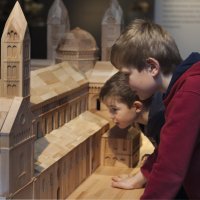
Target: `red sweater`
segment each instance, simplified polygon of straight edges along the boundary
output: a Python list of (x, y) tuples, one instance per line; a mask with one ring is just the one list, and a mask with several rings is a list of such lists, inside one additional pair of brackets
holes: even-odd
[(141, 199), (172, 199), (174, 198), (182, 184), (183, 185), (187, 194), (190, 199), (200, 199), (200, 188), (199, 184), (200, 180), (200, 62), (197, 62), (185, 72), (176, 80), (164, 101), (166, 109), (165, 112), (165, 123), (161, 130), (160, 139), (160, 143), (154, 154), (150, 157), (141, 169), (142, 173), (147, 177), (148, 181)]

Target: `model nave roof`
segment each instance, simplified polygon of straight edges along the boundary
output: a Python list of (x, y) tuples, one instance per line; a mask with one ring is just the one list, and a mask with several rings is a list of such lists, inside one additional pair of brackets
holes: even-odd
[(31, 72), (31, 103), (37, 104), (54, 97), (60, 94), (70, 91), (83, 85), (87, 83), (89, 83), (88, 82), (84, 75), (82, 74), (73, 67), (68, 64), (68, 62), (63, 62), (58, 64), (32, 71)]
[(108, 121), (88, 111), (86, 111), (80, 115), (76, 118), (67, 123), (60, 128), (52, 131), (51, 133), (35, 141), (35, 169), (37, 173), (42, 171), (46, 169), (64, 156), (72, 150), (91, 136), (105, 126), (108, 125)]

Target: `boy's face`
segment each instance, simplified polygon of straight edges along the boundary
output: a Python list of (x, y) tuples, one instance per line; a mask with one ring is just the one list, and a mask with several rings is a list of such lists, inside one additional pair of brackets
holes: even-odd
[(104, 103), (107, 107), (109, 111), (110, 115), (110, 116), (113, 121), (118, 127), (122, 129), (127, 127), (131, 125), (134, 122), (136, 122), (137, 115), (136, 114), (136, 110), (134, 106), (133, 105), (130, 109), (126, 104), (122, 103), (116, 99), (109, 97), (104, 100)]
[(152, 75), (151, 69), (148, 68), (143, 70), (140, 73), (137, 69), (133, 68), (129, 69), (130, 68), (122, 68), (121, 71), (127, 74), (128, 74), (129, 78), (129, 84), (132, 90), (138, 95), (141, 100), (144, 100), (150, 97), (155, 93), (157, 89), (157, 85), (155, 80), (154, 75)]

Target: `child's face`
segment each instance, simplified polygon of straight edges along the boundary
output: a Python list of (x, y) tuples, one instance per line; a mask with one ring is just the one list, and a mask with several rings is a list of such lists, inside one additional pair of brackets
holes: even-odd
[(140, 72), (136, 69), (132, 68), (130, 69), (126, 68), (122, 68), (122, 70), (121, 71), (129, 75), (129, 84), (132, 90), (138, 95), (141, 100), (144, 100), (150, 97), (156, 92), (157, 88), (156, 82), (154, 76), (153, 76), (151, 71), (147, 69), (145, 69)]
[(114, 98), (108, 97), (105, 101), (104, 99), (104, 103), (107, 107), (109, 111), (110, 115), (111, 118), (116, 125), (120, 128), (125, 128), (129, 126), (134, 122), (135, 122), (137, 117), (136, 112), (136, 110), (134, 106), (133, 105), (130, 109), (126, 104), (120, 102)]

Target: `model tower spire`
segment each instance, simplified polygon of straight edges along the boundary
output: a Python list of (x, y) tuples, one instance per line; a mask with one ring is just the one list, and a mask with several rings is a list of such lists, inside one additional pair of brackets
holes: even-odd
[(18, 2), (17, 1), (5, 25), (1, 40), (1, 63), (0, 86), (0, 97), (15, 97), (13, 96), (25, 97), (30, 95), (30, 37), (26, 19)]
[(112, 45), (113, 45), (115, 41), (119, 36), (123, 27), (124, 20), (123, 19), (123, 13), (122, 9), (119, 4), (117, 0), (111, 0), (109, 8), (106, 10), (102, 20), (101, 27), (102, 25), (102, 37), (101, 41), (102, 47), (102, 59), (100, 60), (106, 61), (110, 60), (110, 49)]
[(54, 1), (48, 13), (47, 26), (47, 58), (53, 60), (55, 59), (55, 51), (57, 47), (58, 43), (63, 35), (65, 34), (63, 33), (70, 31), (70, 24), (69, 19), (68, 12), (62, 0), (54, 0)]
[[(34, 142), (34, 135), (31, 129), (32, 123), (32, 114), (30, 110), (30, 100), (29, 102), (30, 93), (30, 38), (26, 19), (18, 2), (17, 1), (5, 25), (1, 41), (1, 66), (0, 89), (0, 199), (12, 199), (12, 196), (20, 193), (20, 189), (30, 184), (31, 185), (33, 180)], [(30, 199), (31, 195), (28, 191), (24, 198)]]

